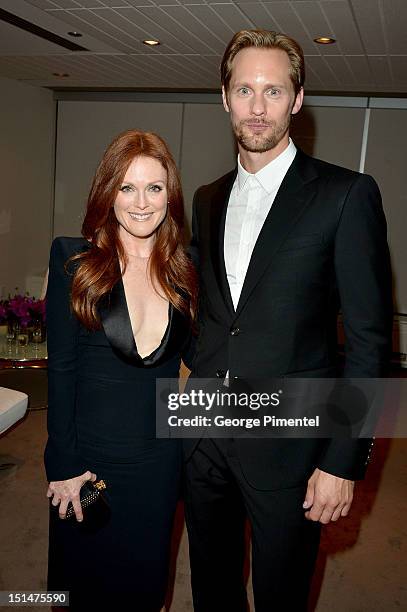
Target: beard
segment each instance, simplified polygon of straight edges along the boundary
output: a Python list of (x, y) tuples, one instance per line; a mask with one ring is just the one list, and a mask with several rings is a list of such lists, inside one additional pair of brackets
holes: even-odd
[(256, 121), (261, 125), (267, 125), (268, 129), (264, 133), (260, 134), (253, 133), (247, 124), (257, 123), (252, 119), (243, 120), (237, 123), (233, 123), (233, 129), (237, 140), (244, 150), (255, 153), (263, 153), (275, 148), (281, 141), (289, 129), (291, 118), (290, 114), (286, 119), (280, 122), (275, 122), (262, 120)]

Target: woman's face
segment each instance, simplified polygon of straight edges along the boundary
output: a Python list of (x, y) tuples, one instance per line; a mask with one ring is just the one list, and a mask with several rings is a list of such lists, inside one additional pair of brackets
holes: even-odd
[(128, 239), (132, 236), (136, 238), (147, 238), (153, 235), (166, 216), (168, 196), (167, 191), (167, 172), (157, 159), (145, 156), (138, 156), (133, 159), (125, 175), (114, 204), (115, 215), (120, 226), (120, 234), (122, 238)]

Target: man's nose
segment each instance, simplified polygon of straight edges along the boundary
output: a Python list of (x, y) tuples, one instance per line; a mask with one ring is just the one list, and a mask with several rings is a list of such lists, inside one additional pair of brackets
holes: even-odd
[(261, 116), (261, 115), (265, 114), (265, 102), (264, 97), (262, 93), (254, 94), (254, 95), (252, 99), (252, 113), (257, 116)]

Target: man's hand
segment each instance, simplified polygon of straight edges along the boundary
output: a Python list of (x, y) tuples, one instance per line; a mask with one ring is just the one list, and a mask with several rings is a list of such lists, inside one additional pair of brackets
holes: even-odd
[(354, 481), (341, 478), (328, 473), (316, 468), (309, 480), (303, 507), (311, 509), (304, 513), (307, 519), (320, 522), (326, 524), (332, 521), (337, 521), (340, 516), (346, 516), (349, 512), (353, 497)]

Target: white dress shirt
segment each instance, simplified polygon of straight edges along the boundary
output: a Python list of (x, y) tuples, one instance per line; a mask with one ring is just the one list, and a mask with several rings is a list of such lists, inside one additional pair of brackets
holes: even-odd
[(296, 155), (296, 147), (290, 138), (289, 145), (281, 154), (256, 173), (252, 175), (243, 168), (238, 155), (238, 172), (229, 199), (226, 217), (224, 240), (224, 254), (227, 277), (234, 306), (236, 310), (253, 250), (264, 222), (270, 210), (282, 182)]

